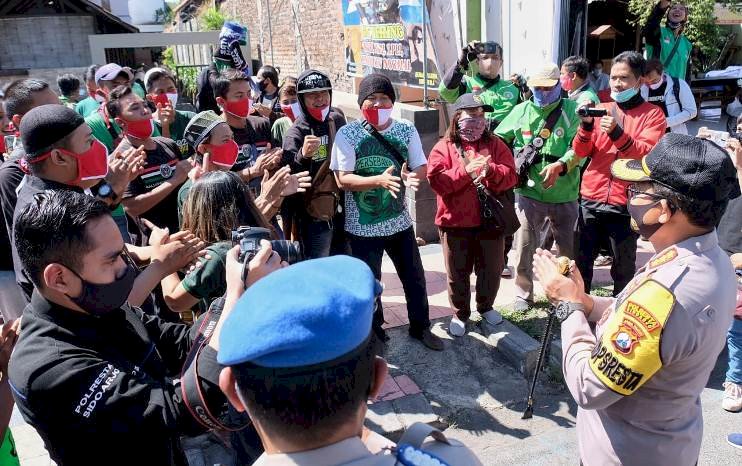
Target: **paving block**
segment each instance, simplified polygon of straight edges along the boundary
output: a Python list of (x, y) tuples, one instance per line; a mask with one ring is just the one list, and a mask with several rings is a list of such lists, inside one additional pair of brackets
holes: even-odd
[(505, 359), (523, 375), (528, 378), (533, 374), (538, 357), (539, 347), (539, 343), (516, 326), (504, 319), (501, 324), (494, 326), (483, 319), (480, 324), (484, 335), (493, 346), (502, 354)]
[(405, 396), (405, 394), (397, 384), (392, 376), (387, 375), (376, 399), (374, 402), (379, 401), (390, 401), (395, 399), (400, 398)]
[(409, 376), (405, 375), (401, 375), (393, 378), (397, 384), (402, 390), (406, 395), (412, 395), (416, 394), (421, 393), (421, 389), (419, 387)]

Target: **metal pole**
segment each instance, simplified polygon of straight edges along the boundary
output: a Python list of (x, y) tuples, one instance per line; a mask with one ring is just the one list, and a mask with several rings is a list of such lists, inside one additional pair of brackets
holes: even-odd
[(270, 7), (270, 0), (266, 0), (266, 9), (268, 17), (269, 40), (271, 57), (271, 65), (275, 67), (274, 59), (274, 55), (272, 37), (272, 25)]
[(428, 94), (428, 71), (427, 48), (427, 2), (422, 2), (423, 14), (423, 23), (422, 27), (423, 33), (423, 76), (424, 80), (423, 89), (423, 101), (425, 109), (429, 109)]

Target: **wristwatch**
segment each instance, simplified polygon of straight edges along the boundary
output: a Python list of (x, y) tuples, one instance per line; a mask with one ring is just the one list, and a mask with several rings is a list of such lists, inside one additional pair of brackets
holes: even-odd
[(574, 302), (560, 301), (555, 310), (555, 316), (559, 321), (560, 323), (565, 321), (572, 313), (577, 311), (584, 312), (585, 308), (584, 304)]
[(559, 163), (560, 163), (562, 167), (562, 171), (560, 172), (559, 176), (565, 176), (568, 172), (568, 168), (567, 164), (563, 161), (560, 160)]
[(102, 180), (97, 186), (97, 197), (102, 199), (109, 200), (111, 204), (116, 203), (118, 196), (115, 192), (110, 184)]

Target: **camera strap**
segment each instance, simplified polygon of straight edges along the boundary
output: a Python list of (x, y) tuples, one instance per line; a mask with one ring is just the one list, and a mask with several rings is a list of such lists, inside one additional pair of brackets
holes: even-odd
[(198, 358), (201, 352), (208, 344), (222, 313), (225, 301), (224, 296), (213, 301), (199, 326), (182, 370), (180, 380), (181, 393), (184, 404), (193, 417), (199, 424), (208, 429), (226, 431), (238, 431), (246, 427), (250, 424), (249, 420), (243, 424), (235, 427), (225, 426), (209, 409), (204, 396), (198, 374)]

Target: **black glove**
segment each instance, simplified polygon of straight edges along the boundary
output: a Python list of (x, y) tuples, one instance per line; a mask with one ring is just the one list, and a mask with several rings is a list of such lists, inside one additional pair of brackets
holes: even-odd
[(466, 69), (467, 69), (469, 64), (469, 60), (468, 56), (469, 54), (470, 48), (467, 44), (467, 46), (461, 49), (458, 60), (458, 64), (461, 68)]

